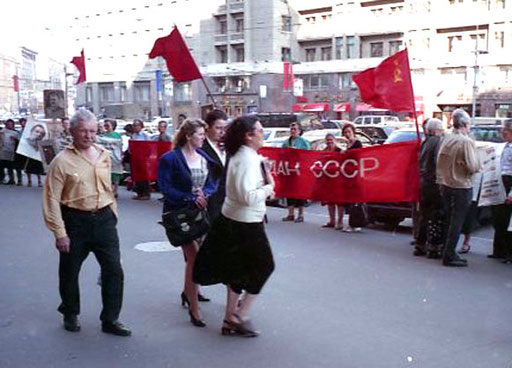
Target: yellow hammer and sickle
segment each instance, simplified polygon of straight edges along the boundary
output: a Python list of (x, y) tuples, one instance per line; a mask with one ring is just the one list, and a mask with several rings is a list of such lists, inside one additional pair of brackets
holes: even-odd
[(402, 72), (400, 68), (399, 69), (399, 64), (398, 60), (394, 60), (395, 67), (394, 71), (394, 75), (393, 79), (394, 83), (398, 83), (403, 81), (402, 76), (401, 77)]

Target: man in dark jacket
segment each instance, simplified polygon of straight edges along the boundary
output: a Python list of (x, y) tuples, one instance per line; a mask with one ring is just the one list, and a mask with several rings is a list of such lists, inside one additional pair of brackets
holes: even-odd
[(440, 139), (443, 132), (442, 122), (437, 118), (429, 119), (425, 127), (426, 131), (426, 138), (421, 145), (419, 162), (420, 170), (420, 208), (418, 229), (418, 233), (414, 253), (415, 256), (421, 256), (427, 254), (428, 258), (440, 258), (440, 246), (443, 242), (442, 235), (442, 205), (439, 187), (436, 183), (436, 165)]
[(208, 209), (209, 214), (212, 221), (220, 214), (225, 195), (225, 186), (227, 166), (227, 159), (223, 144), (223, 140), (225, 133), (227, 116), (223, 111), (215, 109), (217, 110), (210, 111), (206, 116), (205, 121), (207, 125), (206, 138), (203, 144), (203, 150), (217, 163), (217, 168), (214, 173), (213, 178), (219, 180), (219, 186), (217, 191), (209, 198)]

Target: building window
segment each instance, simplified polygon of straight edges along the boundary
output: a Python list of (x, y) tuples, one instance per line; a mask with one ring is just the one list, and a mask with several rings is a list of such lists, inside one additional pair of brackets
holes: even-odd
[(127, 89), (126, 85), (121, 85), (120, 88), (120, 100), (121, 102), (125, 102), (127, 99)]
[(238, 33), (242, 33), (244, 29), (244, 19), (242, 18), (239, 18), (235, 19), (235, 32)]
[(191, 83), (180, 83), (175, 86), (175, 101), (180, 102), (188, 102), (192, 100), (192, 94)]
[(397, 53), (400, 49), (402, 45), (402, 41), (390, 41), (389, 44), (389, 54), (391, 55)]
[(218, 26), (219, 34), (223, 34), (221, 35), (227, 34), (227, 22), (225, 18), (221, 18), (223, 19), (219, 19), (218, 24)]
[(352, 83), (352, 73), (342, 73), (340, 74), (339, 83), (339, 88), (342, 89), (349, 89)]
[(314, 16), (310, 16), (312, 17), (307, 17), (305, 18), (307, 23), (311, 24), (315, 24), (316, 22), (316, 17)]
[(507, 85), (510, 83), (512, 83), (512, 67), (506, 66), (502, 67), (500, 67), (500, 74), (503, 76), (500, 78), (503, 82), (503, 85)]
[(236, 58), (236, 62), (243, 62), (245, 61), (244, 48), (245, 47), (237, 47), (233, 50), (235, 50)]
[(289, 48), (281, 48), (281, 56), (282, 54), (281, 60), (284, 61), (291, 61), (291, 49)]
[(343, 57), (344, 38), (342, 37), (337, 37), (335, 41), (336, 49), (336, 53), (335, 58), (338, 59), (342, 59)]
[(92, 87), (88, 86), (86, 89), (86, 103), (91, 103), (92, 101)]
[(322, 47), (321, 50), (321, 59), (322, 61), (326, 61), (331, 60), (332, 48), (330, 47)]
[(150, 86), (149, 82), (147, 83), (138, 83), (134, 84), (135, 88), (134, 90), (135, 94), (135, 101), (142, 102), (146, 102), (150, 101)]
[(100, 97), (102, 102), (113, 102), (114, 100), (114, 89), (113, 84), (104, 84), (99, 86), (100, 88)]
[(370, 56), (373, 57), (382, 57), (383, 55), (383, 42), (372, 42), (374, 43), (370, 43)]
[(448, 39), (448, 52), (452, 52), (456, 51), (461, 42), (462, 38), (462, 36), (449, 36)]
[(287, 32), (291, 32), (292, 30), (291, 17), (289, 16), (282, 16), (282, 31)]
[(215, 87), (215, 91), (218, 93), (225, 93), (226, 91), (227, 86), (227, 82), (226, 78), (222, 77), (217, 77), (219, 78), (212, 78), (214, 79)]
[(505, 0), (496, 0), (496, 8), (499, 9), (505, 9)]
[(306, 62), (310, 62), (315, 61), (316, 48), (309, 48), (305, 50), (306, 54)]
[(448, 85), (452, 85), (454, 86), (467, 84), (468, 80), (467, 79), (467, 73), (466, 68), (462, 67), (463, 68), (443, 68), (440, 73), (443, 81)]
[(327, 75), (310, 75), (309, 78), (306, 78), (306, 85), (310, 90), (314, 90), (327, 89), (329, 85), (329, 79)]
[(504, 31), (499, 31), (495, 32), (495, 38), (500, 48), (504, 48)]
[(220, 63), (227, 63), (228, 61), (227, 52), (227, 48), (226, 46), (222, 46), (220, 47), (216, 47), (217, 53), (217, 62)]
[(346, 52), (346, 58), (349, 59), (354, 58), (356, 57), (355, 52), (355, 36), (347, 36), (346, 41), (347, 39)]
[(486, 37), (485, 33), (480, 33), (482, 34), (478, 34), (470, 35), (472, 49), (477, 50), (487, 50)]

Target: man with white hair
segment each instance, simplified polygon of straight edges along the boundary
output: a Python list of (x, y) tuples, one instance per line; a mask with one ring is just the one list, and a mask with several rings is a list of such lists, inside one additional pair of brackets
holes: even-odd
[(80, 110), (71, 118), (70, 127), (73, 143), (61, 151), (53, 160), (48, 171), (43, 193), (43, 209), (46, 225), (54, 234), (56, 241), (56, 247), (60, 254), (59, 271), (59, 289), (62, 302), (57, 310), (64, 315), (64, 329), (76, 333), (81, 329), (77, 317), (80, 312), (79, 277), (80, 268), (89, 253), (93, 252), (101, 268), (102, 293), (103, 309), (100, 316), (103, 332), (121, 336), (129, 336), (132, 332), (117, 320), (121, 310), (123, 295), (123, 272), (120, 261), (119, 240), (116, 227), (117, 221), (117, 207), (111, 185), (111, 165), (109, 151), (94, 143), (99, 125), (93, 114), (85, 110)]
[(439, 185), (445, 209), (446, 221), (445, 227), (446, 229), (443, 256), (443, 265), (448, 266), (462, 267), (467, 266), (467, 261), (458, 256), (455, 250), (467, 212), (471, 203), (472, 195), (472, 176), (482, 168), (474, 141), (468, 135), (470, 124), (470, 118), (467, 112), (461, 109), (456, 109), (452, 115), (453, 129), (451, 134), (445, 134), (441, 141), (437, 159), (436, 180)]
[(442, 244), (442, 223), (438, 223), (442, 218), (442, 202), (439, 187), (436, 183), (436, 165), (440, 139), (444, 129), (440, 120), (435, 118), (430, 118), (425, 125), (425, 139), (421, 145), (419, 162), (420, 170), (420, 204), (418, 226), (418, 233), (414, 253), (415, 256), (422, 256), (426, 254), (428, 258), (440, 258), (439, 250)]

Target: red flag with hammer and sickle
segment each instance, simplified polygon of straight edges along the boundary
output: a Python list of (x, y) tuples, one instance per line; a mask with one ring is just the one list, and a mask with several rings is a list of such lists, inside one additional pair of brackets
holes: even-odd
[(414, 111), (415, 107), (414, 102), (414, 95), (412, 86), (409, 62), (407, 49), (392, 55), (376, 67), (368, 69), (360, 73), (353, 76), (353, 80), (358, 86), (360, 91), (361, 99), (374, 107), (386, 109), (394, 111)]

